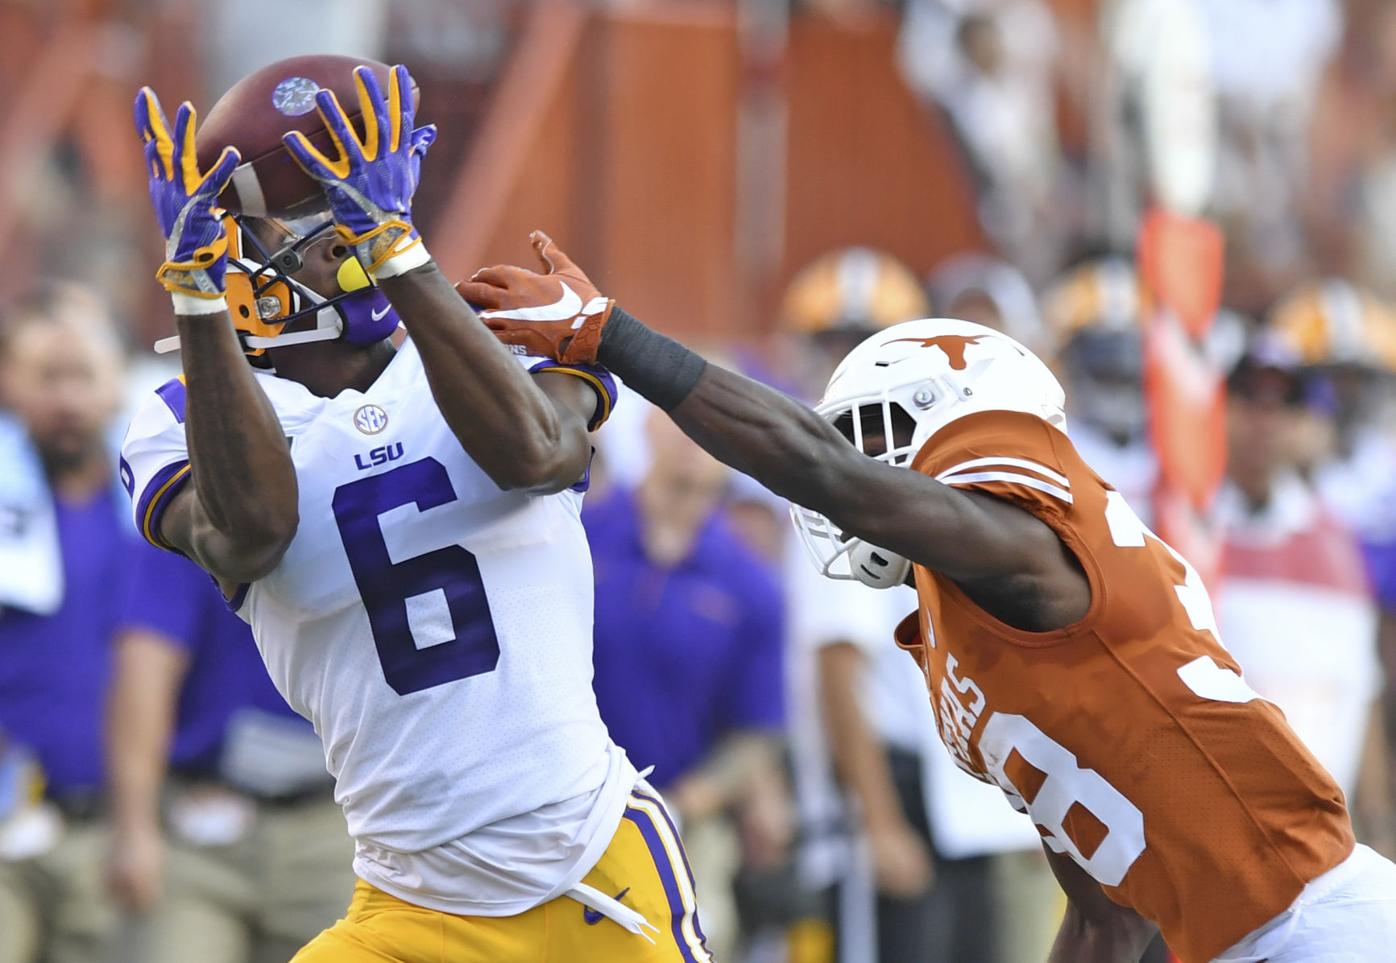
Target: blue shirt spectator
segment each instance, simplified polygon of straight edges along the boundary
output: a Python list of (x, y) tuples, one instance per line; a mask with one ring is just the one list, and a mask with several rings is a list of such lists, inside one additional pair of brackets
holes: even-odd
[(781, 594), (771, 573), (718, 514), (706, 519), (685, 557), (670, 566), (654, 562), (646, 552), (636, 498), (631, 492), (616, 490), (604, 503), (588, 507), (584, 517), (596, 567), (595, 689), (601, 714), (614, 738), (640, 767), (654, 765), (653, 783), (663, 788), (699, 763), (727, 733), (738, 730), (778, 730), (784, 723), (782, 676), (783, 612)]
[(669, 419), (650, 411), (644, 427), (650, 462), (633, 491), (618, 487), (583, 510), (595, 568), (594, 688), (603, 722), (638, 767), (654, 766), (650, 779), (682, 823), (696, 877), (707, 944), (716, 959), (736, 956), (737, 912), (733, 884), (739, 869), (772, 873), (785, 861), (793, 831), (793, 814), (782, 764), (784, 725), (784, 600), (773, 572), (727, 522), (720, 509), (729, 478), (727, 470), (690, 441)]
[(135, 563), (136, 571), (123, 619), (125, 626), (152, 630), (180, 654), (186, 665), (175, 713), (168, 763), (174, 771), (189, 775), (208, 775), (217, 771), (229, 722), (240, 710), (251, 709), (301, 721), (309, 734), (309, 723), (303, 723), (274, 688), (247, 626), (223, 601), (214, 582), (196, 566), (180, 556), (141, 545)]
[(118, 464), (106, 436), (120, 402), (122, 349), (101, 299), (92, 291), (63, 282), (43, 282), (9, 305), (0, 332), (0, 392), (9, 413), (0, 429), (0, 726), (18, 753), (34, 757), (46, 776), (47, 802), (29, 807), (23, 794), (24, 843), (0, 855), (0, 960), (107, 960), (117, 918), (102, 886), (102, 855), (105, 844), (103, 722), (112, 653), (136, 542), (117, 487)]
[(640, 767), (654, 766), (653, 781), (680, 811), (689, 806), (706, 814), (742, 802), (758, 783), (776, 792), (778, 780), (765, 781), (776, 757), (769, 751), (785, 722), (783, 686), (784, 598), (771, 570), (728, 525), (719, 509), (730, 477), (726, 469), (690, 441), (668, 419), (650, 415), (642, 427), (650, 461), (633, 490), (618, 489), (602, 501), (590, 503), (582, 513), (594, 557), (597, 593), (595, 614), (594, 685), (601, 714), (613, 737)]
[(11, 608), (0, 612), (0, 725), (14, 741), (28, 747), (44, 770), (49, 793), (58, 798), (98, 792), (104, 779), (102, 734), (105, 693), (111, 665), (110, 642), (120, 620), (133, 553), (138, 549), (112, 486), (104, 483), (84, 499), (55, 497), (53, 506), (64, 581), (62, 602), (56, 613), (41, 615)]
[(340, 914), (352, 884), (351, 849), (319, 742), (308, 722), (293, 713), (272, 685), (247, 624), (235, 615), (212, 580), (186, 558), (141, 544), (134, 562), (135, 576), (116, 642), (110, 709), (110, 778), (113, 820), (106, 876), (113, 898), (130, 916), (126, 930), (128, 958), (157, 963), (204, 958), (210, 930), (223, 934), (227, 945), (243, 946), (247, 959), (286, 959)]

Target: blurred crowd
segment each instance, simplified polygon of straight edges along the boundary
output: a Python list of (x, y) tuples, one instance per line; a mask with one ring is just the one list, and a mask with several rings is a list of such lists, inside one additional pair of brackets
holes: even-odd
[[(1158, 308), (1136, 262), (1136, 237), (1149, 197), (1190, 205), (1202, 169), (1206, 215), (1225, 237), (1223, 302), (1200, 349), (1226, 382), (1227, 476), (1207, 511), (1221, 550), (1213, 593), (1221, 634), (1256, 690), (1277, 704), (1346, 792), (1364, 842), (1395, 856), (1396, 638), (1396, 269), (1396, 8), (1382, 0), (904, 0), (896, 57), (929, 116), (949, 124), (976, 186), (986, 249), (961, 253), (919, 278), (888, 254), (855, 245), (825, 254), (790, 280), (771, 336), (717, 347), (727, 362), (814, 402), (841, 356), (876, 330), (914, 317), (951, 315), (1002, 329), (1051, 361), (1067, 390), (1071, 437), (1093, 467), (1148, 519), (1161, 473), (1149, 433), (1145, 330)], [(130, 330), (150, 293), (145, 199), (101, 197), (101, 186), (62, 149), (46, 160), (32, 200), (36, 259), (69, 280), (35, 281), (5, 307), (0, 336), (0, 963), (282, 960), (345, 910), (352, 851), (314, 735), (272, 690), (248, 631), (194, 566), (137, 540), (115, 451), (131, 401), (169, 377)], [(1041, 960), (1063, 904), (1031, 826), (992, 789), (961, 774), (938, 743), (922, 675), (890, 638), (915, 593), (824, 581), (803, 556), (779, 500), (716, 463), (631, 395), (597, 439), (598, 459), (584, 517), (596, 566), (595, 691), (609, 729), (680, 816), (716, 958), (764, 963)], [(506, 4), (361, 0), (330, 43), (485, 87), (510, 43)], [(874, 0), (810, 0), (791, 16), (847, 18), (883, 6)], [(215, 90), (259, 63), (210, 56), (205, 80)], [(1167, 83), (1194, 68), (1203, 85)], [(1157, 67), (1166, 33), (1172, 74)]]

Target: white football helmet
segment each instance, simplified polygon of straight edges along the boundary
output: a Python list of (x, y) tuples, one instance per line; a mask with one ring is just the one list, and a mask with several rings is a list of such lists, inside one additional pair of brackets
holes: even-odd
[[(984, 411), (1019, 411), (1039, 417), (1065, 434), (1064, 391), (1048, 367), (1023, 345), (997, 330), (969, 322), (950, 319), (923, 319), (905, 322), (875, 333), (852, 351), (835, 369), (816, 412), (845, 431), (859, 450), (893, 466), (906, 467), (941, 428), (965, 416)], [(903, 582), (910, 565), (905, 559), (842, 533), (826, 516), (792, 504), (792, 520), (815, 564), (827, 578), (857, 580), (876, 588), (887, 588)], [(867, 424), (880, 425), (884, 443), (871, 452), (864, 442)]]

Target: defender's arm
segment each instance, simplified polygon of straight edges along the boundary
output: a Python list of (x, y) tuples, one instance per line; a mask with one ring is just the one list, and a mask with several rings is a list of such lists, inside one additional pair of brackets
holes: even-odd
[(784, 394), (738, 374), (707, 363), (685, 347), (644, 327), (640, 322), (616, 308), (601, 342), (599, 359), (645, 397), (667, 410), (676, 424), (713, 455), (799, 505), (824, 514), (844, 531), (962, 582), (1006, 576), (1053, 579), (1068, 565), (1055, 534), (1030, 514), (994, 498), (958, 491), (919, 473), (887, 465), (857, 451), (828, 421)]
[(379, 282), (419, 348), (431, 391), (445, 419), (464, 449), (501, 488), (548, 493), (562, 491), (584, 475), (590, 454), (588, 424), (595, 401), (585, 383), (573, 377), (536, 380), (490, 332), (431, 261), (424, 266)]
[(889, 466), (857, 451), (831, 424), (780, 392), (706, 362), (688, 348), (649, 329), (599, 293), (588, 277), (541, 231), (531, 238), (545, 274), (507, 265), (483, 269), (456, 287), (471, 303), (481, 305), (484, 322), (502, 340), (566, 362), (597, 360), (669, 415), (691, 437), (714, 456), (798, 504), (827, 516), (845, 532), (951, 577), (977, 599), (981, 592), (1011, 601), (1025, 628), (1041, 630), (1063, 627), (1087, 612), (1090, 588), (1077, 563), (1051, 529), (1028, 512), (989, 496), (954, 490), (916, 472)]
[(1156, 934), (1157, 927), (1133, 911), (1110, 900), (1098, 884), (1066, 855), (1055, 853), (1043, 846), (1054, 874), (1068, 897), (1067, 909), (1047, 963), (1122, 963), (1139, 960)]

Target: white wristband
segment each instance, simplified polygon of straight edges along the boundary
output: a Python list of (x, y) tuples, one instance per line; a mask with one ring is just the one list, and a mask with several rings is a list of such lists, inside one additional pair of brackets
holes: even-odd
[(171, 292), (171, 296), (175, 314), (187, 316), (206, 315), (227, 311), (228, 307), (226, 297), (222, 296), (213, 299), (196, 297), (176, 292)]
[(428, 263), (432, 259), (424, 244), (419, 239), (406, 250), (390, 257), (370, 273), (376, 281), (395, 277)]

